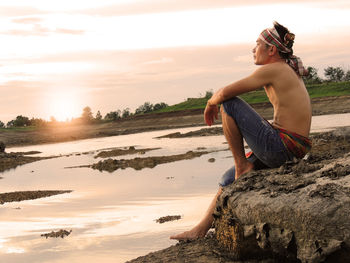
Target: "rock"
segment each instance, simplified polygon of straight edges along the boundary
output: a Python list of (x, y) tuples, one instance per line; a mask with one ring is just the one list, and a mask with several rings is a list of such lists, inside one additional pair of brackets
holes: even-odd
[(0, 152), (5, 152), (5, 150), (6, 146), (4, 142), (0, 141)]
[(64, 238), (66, 236), (70, 235), (72, 231), (72, 230), (69, 231), (61, 229), (61, 230), (54, 232), (56, 231), (53, 231), (49, 233), (41, 234), (41, 236), (46, 237), (46, 240), (48, 237), (57, 238), (59, 237)]
[[(138, 157), (131, 159), (114, 159), (110, 158), (102, 161), (102, 160), (92, 165), (82, 166), (78, 167), (90, 167), (93, 169), (97, 169), (101, 171), (105, 171), (112, 172), (118, 169), (125, 169), (130, 167), (136, 170), (140, 170), (146, 168), (153, 168), (158, 165), (161, 164), (178, 161), (183, 160), (196, 158), (209, 153), (208, 151), (188, 151), (187, 153), (168, 156), (158, 156), (146, 157), (142, 158)], [(74, 168), (73, 166), (68, 168)]]
[(215, 162), (215, 158), (210, 158), (209, 157), (208, 162), (214, 163), (212, 162)]
[(216, 238), (220, 247), (226, 248), (233, 259), (241, 260), (273, 258), (280, 262), (300, 262), (304, 263), (331, 262), (349, 262), (350, 246), (350, 161), (348, 153), (350, 149), (350, 144), (348, 138), (350, 133), (341, 134), (337, 133), (329, 133), (315, 136), (314, 147), (308, 159), (300, 161), (297, 165), (286, 164), (280, 168), (258, 171), (242, 176), (233, 184), (225, 188), (218, 201), (214, 215), (215, 219)]
[(156, 222), (161, 224), (167, 222), (181, 219), (181, 215), (175, 215), (171, 216), (169, 215), (167, 216), (161, 217), (157, 219), (156, 218)]

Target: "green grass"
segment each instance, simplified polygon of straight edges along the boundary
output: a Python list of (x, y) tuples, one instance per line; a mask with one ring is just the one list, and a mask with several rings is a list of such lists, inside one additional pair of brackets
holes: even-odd
[(28, 126), (26, 127), (18, 127), (4, 128), (0, 128), (0, 132), (6, 132), (21, 131), (34, 131), (38, 129), (37, 127), (33, 126)]
[[(323, 97), (332, 96), (337, 96), (350, 95), (350, 82), (340, 82), (338, 83), (325, 83), (319, 84), (307, 85), (307, 89), (311, 98)], [(207, 98), (188, 98), (186, 101), (173, 105), (167, 107), (163, 109), (155, 112), (168, 112), (185, 110), (192, 109), (204, 109), (207, 102)], [(251, 104), (266, 102), (268, 102), (268, 99), (263, 89), (259, 89), (239, 96), (243, 99), (248, 103)]]
[(350, 95), (350, 82), (339, 82), (337, 83), (328, 83), (309, 85), (308, 84), (307, 89), (311, 98), (323, 97), (332, 96), (337, 96)]

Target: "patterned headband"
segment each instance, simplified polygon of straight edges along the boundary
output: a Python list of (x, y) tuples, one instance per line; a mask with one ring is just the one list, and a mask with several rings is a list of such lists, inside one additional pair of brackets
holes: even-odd
[(292, 48), (288, 48), (287, 45), (292, 41), (294, 41), (295, 35), (291, 33), (287, 33), (285, 36), (282, 44), (282, 40), (280, 36), (275, 28), (270, 28), (272, 29), (267, 29), (263, 30), (259, 37), (262, 41), (269, 45), (271, 45), (275, 46), (278, 50), (279, 51), (283, 53), (290, 54), (289, 58), (287, 60), (286, 58), (286, 63), (293, 68), (296, 73), (300, 76), (307, 76), (308, 74), (308, 70), (304, 68), (303, 64), (300, 58), (291, 54), (293, 54), (293, 52)]
[(259, 37), (259, 38), (267, 44), (276, 46), (276, 48), (280, 51), (284, 53), (291, 53), (293, 52), (292, 49), (287, 47), (287, 45), (290, 41), (294, 41), (294, 34), (288, 33), (287, 33), (284, 38), (284, 42), (283, 44), (281, 38), (279, 35), (276, 29), (274, 28), (270, 28), (272, 29), (267, 29), (263, 30)]

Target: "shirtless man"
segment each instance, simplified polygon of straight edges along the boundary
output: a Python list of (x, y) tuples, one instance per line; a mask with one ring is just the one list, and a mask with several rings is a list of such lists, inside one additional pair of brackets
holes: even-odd
[[(301, 77), (308, 74), (299, 58), (293, 55), (294, 34), (290, 33), (288, 29), (274, 21), (274, 27), (263, 31), (260, 35), (253, 50), (255, 65), (262, 65), (252, 74), (219, 90), (208, 100), (204, 115), (206, 123), (211, 126), (218, 117), (218, 105), (222, 103), (221, 109), (222, 123), (224, 133), (233, 155), (235, 166), (228, 170), (223, 176), (219, 190), (210, 205), (202, 220), (192, 229), (183, 233), (170, 237), (171, 239), (188, 240), (204, 237), (211, 226), (213, 221), (213, 213), (217, 199), (220, 195), (223, 187), (230, 184), (244, 174), (257, 169), (278, 167), (288, 161), (302, 158), (311, 148), (311, 142), (308, 138), (311, 124), (311, 106), (309, 96)], [(274, 109), (273, 124), (269, 123), (258, 114), (245, 102), (236, 96), (251, 91), (263, 87)], [(245, 154), (243, 142), (243, 137), (253, 152), (249, 155)]]

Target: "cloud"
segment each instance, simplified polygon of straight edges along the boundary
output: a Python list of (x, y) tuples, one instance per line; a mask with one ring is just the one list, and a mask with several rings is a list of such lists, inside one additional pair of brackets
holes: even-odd
[(156, 64), (161, 64), (170, 63), (174, 62), (173, 58), (165, 57), (162, 58), (158, 60), (154, 60), (145, 62), (143, 64), (147, 65)]
[(24, 37), (33, 36), (47, 36), (52, 33), (62, 34), (77, 35), (81, 35), (85, 33), (85, 31), (83, 30), (77, 30), (62, 28), (58, 28), (54, 30), (52, 30), (46, 27), (44, 27), (38, 24), (34, 24), (32, 28), (32, 29), (27, 30), (21, 29), (14, 29), (6, 31), (0, 31), (0, 34), (4, 35), (21, 36), (26, 36)]
[(36, 25), (33, 25), (32, 29), (29, 30), (15, 29), (0, 32), (0, 34), (6, 35), (23, 36), (47, 36), (51, 31), (47, 28), (43, 27), (40, 25), (38, 24), (34, 24)]
[(26, 24), (33, 24), (38, 23), (42, 21), (42, 19), (37, 17), (27, 17), (25, 18), (21, 18), (13, 19), (12, 21), (13, 23)]
[[(128, 4), (116, 4), (102, 7), (90, 8), (74, 11), (82, 14), (104, 16), (117, 16), (141, 14), (153, 13), (172, 12), (191, 10), (196, 10), (213, 9), (231, 7), (258, 5), (262, 4), (261, 0), (248, 0), (242, 1), (222, 0), (218, 1), (206, 0), (194, 0), (190, 1), (186, 0), (151, 0), (147, 1), (132, 2)], [(318, 5), (329, 4), (329, 0), (287, 0), (282, 3), (288, 4), (289, 3), (309, 3)], [(274, 4), (281, 4), (281, 0), (266, 0), (263, 5)], [(331, 4), (333, 9), (334, 7), (347, 5), (344, 3), (338, 3), (334, 0)]]
[(59, 28), (54, 31), (52, 32), (63, 34), (79, 35), (81, 35), (85, 33), (85, 30), (77, 30), (69, 29)]
[(10, 17), (27, 16), (43, 14), (46, 14), (49, 13), (29, 6), (18, 7), (10, 6), (1, 6), (1, 2), (0, 4), (0, 16), (6, 17)]

